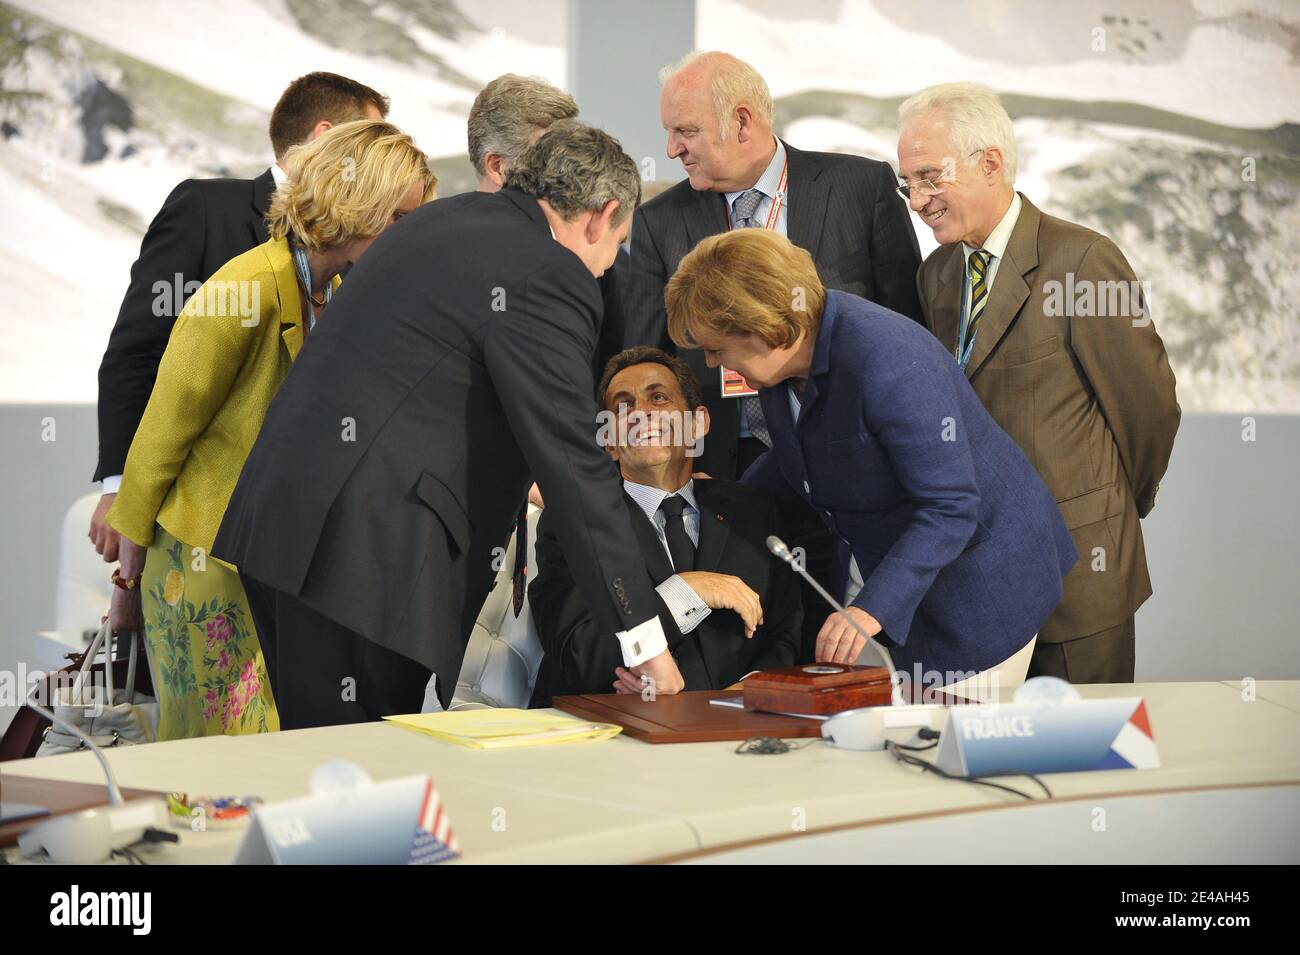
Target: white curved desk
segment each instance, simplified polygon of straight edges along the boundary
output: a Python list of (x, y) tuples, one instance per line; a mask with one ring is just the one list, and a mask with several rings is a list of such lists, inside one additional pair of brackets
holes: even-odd
[[(245, 737), (204, 738), (109, 751), (121, 785), (216, 795), (257, 794), (270, 801), (305, 795), (310, 771), (328, 759), (352, 759), (378, 780), (427, 771), (435, 778), (468, 862), (809, 861), (1057, 861), (1065, 851), (1080, 862), (1300, 861), (1300, 682), (1259, 683), (1250, 701), (1235, 683), (1155, 684), (1080, 687), (1084, 697), (1143, 695), (1164, 762), (1159, 770), (1059, 774), (1045, 777), (1057, 800), (1030, 804), (1008, 794), (921, 774), (882, 753), (845, 752), (818, 742), (781, 756), (739, 756), (730, 742), (652, 746), (624, 737), (604, 742), (496, 751), (467, 751), (391, 725), (376, 723)], [(151, 863), (224, 862), (232, 855), (238, 832), (183, 833), (180, 844), (150, 849)], [(89, 753), (0, 764), (0, 777), (19, 775), (98, 782), (98, 767)], [(1105, 810), (1105, 831), (1092, 830), (1097, 808)]]

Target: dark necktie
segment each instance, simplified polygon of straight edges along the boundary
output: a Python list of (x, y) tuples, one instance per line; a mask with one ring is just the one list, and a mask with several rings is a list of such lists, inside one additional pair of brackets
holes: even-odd
[(526, 592), (528, 541), (527, 532), (528, 502), (526, 499), (517, 518), (515, 533), (516, 551), (512, 573), (512, 604), (514, 617), (518, 618), (522, 610)]
[(695, 566), (696, 549), (686, 529), (683, 516), (687, 503), (682, 497), (674, 494), (667, 497), (662, 501), (659, 510), (665, 515), (665, 534), (671, 558), (676, 572), (691, 571)]

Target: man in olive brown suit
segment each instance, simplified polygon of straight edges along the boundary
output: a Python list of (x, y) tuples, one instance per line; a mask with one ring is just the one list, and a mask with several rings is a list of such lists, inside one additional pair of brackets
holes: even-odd
[(1081, 558), (1066, 578), (1062, 603), (1039, 633), (1028, 675), (1055, 675), (1076, 683), (1132, 682), (1135, 663), (1134, 613), (1152, 592), (1139, 520), (1150, 511), (1168, 463), (1180, 417), (1173, 374), (1132, 269), (1113, 242), (1092, 230), (1044, 214), (1013, 188), (1018, 153), (1010, 119), (991, 89), (961, 82), (927, 88), (900, 105), (899, 172), (904, 181), (901, 191), (941, 244), (918, 271), (918, 287), (928, 327), (963, 366), (970, 383), (997, 422), (1022, 448), (1055, 496)]

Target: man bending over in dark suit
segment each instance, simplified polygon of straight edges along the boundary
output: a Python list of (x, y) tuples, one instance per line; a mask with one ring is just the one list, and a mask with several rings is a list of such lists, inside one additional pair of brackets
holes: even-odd
[[(802, 613), (797, 579), (764, 547), (767, 534), (781, 533), (778, 513), (766, 494), (726, 480), (692, 480), (693, 452), (708, 431), (709, 413), (704, 407), (700, 384), (685, 361), (652, 347), (633, 347), (611, 358), (596, 393), (604, 409), (602, 435), (621, 472), (626, 506), (659, 603), (658, 614), (687, 690), (722, 689), (753, 671), (793, 664), (798, 650)], [(556, 538), (550, 509), (541, 518), (537, 544), (539, 575), (528, 591), (544, 652), (533, 705), (548, 705), (553, 694), (602, 692), (642, 692), (642, 680), (623, 667), (617, 645), (602, 634), (593, 619)]]
[[(449, 706), (470, 632), (499, 569), (500, 550), (536, 479), (601, 634), (619, 648), (624, 664), (666, 695), (684, 684), (670, 652), (614, 467), (596, 442), (592, 366), (603, 310), (597, 278), (609, 268), (628, 233), (641, 192), (638, 166), (609, 135), (570, 119), (554, 123), (510, 168), (503, 190), (422, 206), (381, 234), (345, 280), (271, 405), (224, 515), (211, 554), (240, 568), (284, 728), (333, 725), (419, 711), (432, 674), (443, 706)], [(524, 567), (515, 576), (518, 600), (524, 599)]]

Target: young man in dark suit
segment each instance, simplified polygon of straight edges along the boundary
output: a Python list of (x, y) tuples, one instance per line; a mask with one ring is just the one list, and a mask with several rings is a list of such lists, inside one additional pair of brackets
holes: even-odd
[[(781, 522), (772, 501), (762, 492), (727, 480), (693, 480), (691, 448), (708, 432), (708, 418), (698, 381), (684, 361), (653, 347), (634, 347), (611, 358), (596, 391), (608, 426), (601, 429), (623, 478), (624, 501), (659, 602), (658, 615), (687, 690), (723, 689), (753, 671), (791, 665), (798, 655), (802, 617), (798, 580), (764, 546), (767, 534), (781, 534)], [(549, 509), (540, 520), (537, 547), (539, 574), (529, 589), (530, 604), (544, 650), (533, 703), (542, 707), (560, 693), (643, 692), (641, 681), (622, 666), (616, 646), (601, 635), (555, 535)]]
[(272, 404), (225, 513), (212, 555), (239, 566), (268, 663), (283, 728), (330, 725), (419, 710), (432, 673), (443, 705), (449, 704), (470, 632), (499, 566), (500, 548), (536, 479), (603, 638), (620, 648), (625, 666), (653, 680), (659, 693), (675, 693), (683, 684), (657, 616), (657, 601), (634, 537), (615, 470), (594, 439), (596, 407), (591, 366), (603, 308), (596, 278), (609, 268), (631, 225), (641, 186), (637, 166), (607, 134), (572, 120), (557, 122), (510, 169), (503, 190), (426, 204), (385, 231), (348, 275)]
[(151, 394), (160, 361), (176, 319), (187, 298), (228, 261), (268, 240), (264, 218), (277, 185), (285, 177), (277, 162), (292, 145), (311, 141), (336, 124), (364, 118), (383, 119), (388, 112), (388, 98), (370, 88), (336, 73), (315, 72), (296, 79), (285, 90), (272, 112), (269, 130), (276, 163), (254, 179), (188, 179), (174, 188), (147, 230), (99, 370), (99, 460), (93, 480), (102, 482), (102, 496), (92, 517), (89, 535), (105, 562), (117, 561), (118, 533), (103, 520), (115, 498), (128, 452)]

